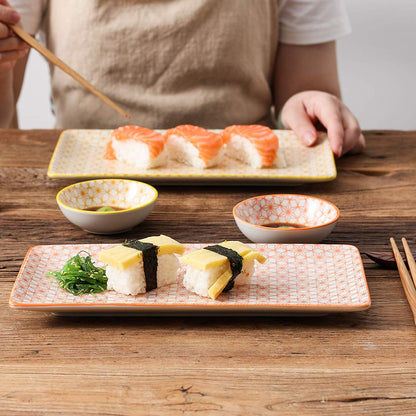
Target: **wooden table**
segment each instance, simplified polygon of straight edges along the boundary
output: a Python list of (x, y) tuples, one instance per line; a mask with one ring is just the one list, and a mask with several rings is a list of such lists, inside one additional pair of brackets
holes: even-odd
[[(59, 135), (59, 131), (34, 131), (0, 130), (0, 228), (1, 232), (0, 269), (0, 352), (0, 414), (5, 415), (148, 415), (204, 414), (251, 415), (264, 414), (297, 415), (325, 414), (334, 415), (416, 415), (416, 329), (396, 270), (384, 270), (363, 256), (372, 302), (371, 308), (365, 311), (316, 317), (111, 317), (60, 317), (38, 312), (13, 310), (7, 305), (10, 291), (26, 252), (32, 245), (45, 244), (118, 242), (121, 237), (97, 237), (76, 228), (63, 217), (55, 202), (56, 191), (77, 180), (48, 179), (47, 166)], [(246, 241), (235, 225), (231, 211), (234, 204), (247, 197), (268, 193), (290, 192), (314, 195), (330, 200), (340, 208), (341, 218), (334, 231), (324, 242), (353, 244), (363, 251), (389, 250), (389, 236), (406, 237), (416, 254), (416, 132), (367, 131), (368, 147), (363, 155), (342, 158), (337, 162), (338, 178), (331, 182), (289, 187), (269, 186), (201, 187), (158, 187), (160, 196), (154, 211), (142, 225), (125, 236), (138, 238), (159, 233), (171, 234), (184, 242), (203, 242), (216, 241), (223, 236)]]

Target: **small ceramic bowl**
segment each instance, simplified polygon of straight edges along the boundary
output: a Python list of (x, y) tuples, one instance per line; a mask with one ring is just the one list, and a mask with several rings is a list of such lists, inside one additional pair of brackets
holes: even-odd
[(255, 197), (242, 201), (234, 207), (233, 214), (237, 225), (243, 234), (251, 241), (257, 243), (318, 243), (328, 236), (333, 229), (339, 217), (339, 210), (334, 204), (319, 198), (309, 196), (292, 194), (276, 194)]
[[(114, 234), (129, 230), (140, 223), (151, 213), (158, 196), (157, 189), (145, 183), (126, 179), (100, 179), (82, 182), (71, 185), (61, 190), (57, 195), (56, 200), (64, 216), (72, 223), (91, 233), (98, 234)], [(111, 207), (118, 210), (101, 212), (94, 210), (101, 207)]]

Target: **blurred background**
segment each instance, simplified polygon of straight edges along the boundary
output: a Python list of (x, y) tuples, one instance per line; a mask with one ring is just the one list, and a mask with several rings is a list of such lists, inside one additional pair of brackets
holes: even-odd
[[(344, 102), (348, 105), (359, 120), (363, 129), (391, 129), (416, 130), (416, 81), (416, 50), (413, 43), (416, 38), (416, 0), (345, 0), (352, 26), (352, 34), (338, 41), (338, 64)], [(36, 51), (32, 51), (29, 58), (28, 69), (18, 107), (19, 127), (24, 129), (53, 128), (54, 118), (51, 112), (49, 99), (50, 93), (48, 67), (45, 61)]]

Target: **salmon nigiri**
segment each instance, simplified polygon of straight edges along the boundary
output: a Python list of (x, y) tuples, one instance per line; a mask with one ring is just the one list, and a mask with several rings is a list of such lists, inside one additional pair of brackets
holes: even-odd
[(278, 138), (270, 128), (260, 125), (232, 125), (223, 130), (221, 134), (224, 142), (227, 143), (227, 155), (232, 158), (238, 159), (254, 168), (270, 167), (276, 165), (279, 160), (279, 165), (285, 164), (282, 158), (278, 158), (279, 142)]
[(165, 140), (162, 134), (150, 129), (138, 126), (131, 125), (127, 125), (118, 128), (112, 131), (110, 140), (107, 145), (107, 150), (104, 157), (109, 160), (116, 159), (133, 165), (143, 169), (153, 168), (167, 163), (167, 151), (165, 145)]
[(206, 168), (211, 167), (219, 163), (224, 154), (223, 141), (220, 135), (210, 132), (204, 128), (191, 125), (181, 125), (166, 131), (165, 137), (170, 157), (179, 161), (198, 168)]

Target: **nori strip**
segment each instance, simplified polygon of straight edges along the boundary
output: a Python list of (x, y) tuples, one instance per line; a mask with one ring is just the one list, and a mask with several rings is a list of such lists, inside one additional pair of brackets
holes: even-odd
[(157, 288), (157, 276), (158, 260), (157, 256), (158, 252), (158, 246), (151, 243), (146, 242), (142, 242), (139, 240), (131, 240), (124, 243), (123, 242), (123, 246), (129, 247), (138, 250), (142, 252), (143, 262), (143, 266), (145, 278), (146, 286), (146, 292), (150, 291)]
[(232, 276), (223, 291), (224, 292), (231, 290), (234, 286), (234, 281), (236, 277), (240, 274), (243, 266), (243, 257), (239, 255), (237, 251), (218, 245), (208, 246), (203, 249), (209, 250), (224, 256), (229, 260)]

